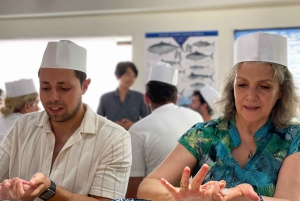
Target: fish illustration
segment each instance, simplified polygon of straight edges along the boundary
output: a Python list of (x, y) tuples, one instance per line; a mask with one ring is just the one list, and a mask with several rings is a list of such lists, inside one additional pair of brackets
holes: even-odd
[(201, 47), (214, 46), (214, 44), (215, 42), (210, 43), (206, 41), (199, 41), (195, 43), (193, 43), (193, 46)]
[(203, 74), (196, 74), (192, 72), (188, 77), (190, 79), (196, 79), (201, 78), (199, 79), (210, 78), (212, 81), (213, 79), (214, 71), (211, 75)]
[(197, 88), (202, 88), (205, 84), (200, 82), (196, 82), (192, 84), (190, 84), (190, 87)]
[(161, 55), (164, 54), (171, 52), (180, 47), (167, 43), (163, 42), (160, 42), (160, 43), (152, 45), (153, 46), (148, 47), (148, 51), (152, 53)]
[(163, 59), (160, 61), (170, 64), (171, 66), (176, 65), (178, 65), (176, 64), (180, 65), (180, 61), (179, 61), (165, 60)]
[(186, 56), (187, 59), (193, 60), (195, 61), (203, 59), (207, 57), (210, 57), (213, 61), (213, 53), (210, 55), (206, 55), (202, 53), (199, 53), (198, 51), (194, 51), (196, 52), (191, 53)]
[(196, 65), (192, 65), (194, 66), (190, 66), (189, 68), (194, 70), (198, 70), (202, 69), (209, 68), (209, 64), (208, 66)]

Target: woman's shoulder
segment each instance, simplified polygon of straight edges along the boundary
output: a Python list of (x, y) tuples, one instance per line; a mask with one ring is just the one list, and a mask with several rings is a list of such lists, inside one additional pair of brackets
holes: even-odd
[(214, 129), (216, 128), (220, 130), (228, 130), (228, 120), (224, 119), (226, 118), (220, 117), (219, 118), (210, 120), (211, 121), (204, 122), (200, 122), (195, 125), (196, 128), (199, 129), (203, 130), (210, 129), (214, 128)]
[(300, 124), (292, 124), (284, 128), (280, 129), (276, 129), (276, 133), (281, 135), (282, 139), (284, 136), (285, 140), (287, 138), (291, 139), (297, 137), (295, 136), (300, 136)]

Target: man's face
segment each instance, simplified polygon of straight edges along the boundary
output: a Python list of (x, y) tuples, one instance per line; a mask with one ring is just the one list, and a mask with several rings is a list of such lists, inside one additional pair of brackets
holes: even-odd
[(86, 92), (89, 82), (85, 81), (81, 88), (80, 82), (78, 78), (76, 78), (74, 70), (64, 69), (59, 69), (41, 68), (39, 76), (40, 82), (40, 98), (43, 106), (49, 117), (51, 121), (56, 122), (64, 122), (69, 120), (73, 118), (77, 114), (79, 109), (82, 104), (82, 95)]
[(194, 110), (198, 112), (199, 112), (201, 104), (200, 99), (201, 98), (197, 95), (193, 95), (191, 99), (192, 101), (192, 102), (189, 107), (193, 110)]

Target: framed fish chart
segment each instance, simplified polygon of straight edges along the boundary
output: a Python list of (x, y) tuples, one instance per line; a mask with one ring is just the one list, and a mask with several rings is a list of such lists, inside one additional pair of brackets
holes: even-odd
[(160, 61), (168, 63), (173, 67), (179, 70), (179, 75), (177, 89), (178, 87), (178, 105), (187, 106), (190, 104), (190, 99), (194, 90), (198, 90), (206, 84), (209, 84), (215, 87), (217, 86), (217, 75), (216, 68), (218, 56), (217, 55), (217, 45), (218, 31), (195, 31), (193, 32), (173, 32), (151, 33), (146, 33), (146, 61), (145, 82), (147, 81), (151, 67)]

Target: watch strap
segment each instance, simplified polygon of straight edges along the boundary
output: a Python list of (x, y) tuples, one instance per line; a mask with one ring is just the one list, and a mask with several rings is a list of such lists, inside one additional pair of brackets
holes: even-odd
[(50, 187), (39, 196), (40, 199), (44, 200), (48, 200), (54, 196), (56, 192), (56, 184), (51, 180), (50, 180), (51, 182)]

